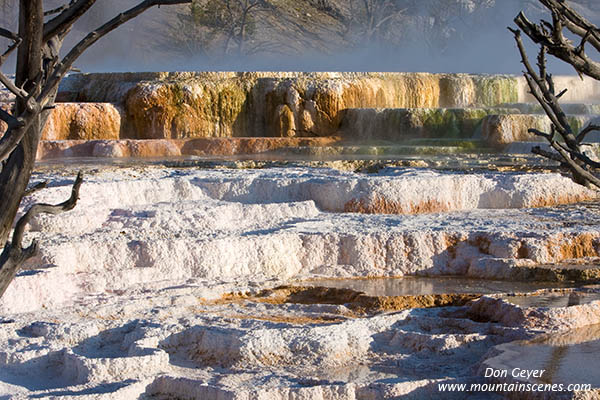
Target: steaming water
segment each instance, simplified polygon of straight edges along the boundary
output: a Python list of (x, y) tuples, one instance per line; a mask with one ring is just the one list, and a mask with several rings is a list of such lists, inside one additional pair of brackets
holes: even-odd
[(119, 166), (124, 167), (150, 165), (162, 166), (175, 168), (188, 167), (211, 168), (231, 164), (242, 161), (264, 162), (265, 166), (274, 165), (315, 162), (350, 161), (377, 161), (383, 164), (405, 163), (412, 167), (422, 167), (463, 171), (494, 170), (518, 170), (522, 171), (553, 170), (557, 169), (558, 164), (530, 154), (494, 154), (473, 152), (469, 153), (445, 154), (436, 153), (432, 151), (425, 154), (369, 154), (365, 151), (359, 154), (342, 153), (329, 154), (325, 151), (317, 152), (299, 152), (294, 149), (285, 151), (229, 156), (184, 156), (149, 158), (76, 157), (70, 158), (43, 160), (36, 163), (38, 169), (51, 170), (60, 170), (66, 167), (89, 166)]

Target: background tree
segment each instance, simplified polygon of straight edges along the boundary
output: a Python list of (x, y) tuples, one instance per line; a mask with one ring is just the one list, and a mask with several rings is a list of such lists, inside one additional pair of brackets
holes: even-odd
[(349, 2), (350, 8), (349, 12), (350, 16), (346, 23), (349, 34), (353, 37), (352, 41), (368, 44), (383, 40), (396, 25), (400, 16), (406, 9), (403, 2), (391, 0), (353, 0)]
[(96, 0), (72, 0), (68, 3), (53, 9), (44, 8), (44, 0), (19, 0), (18, 31), (14, 32), (7, 28), (0, 28), (0, 35), (11, 42), (0, 58), (0, 67), (11, 53), (17, 52), (14, 82), (0, 71), (0, 81), (16, 98), (12, 114), (0, 109), (0, 118), (8, 127), (0, 140), (0, 202), (0, 243), (6, 243), (0, 257), (0, 296), (2, 295), (24, 262), (35, 255), (38, 246), (35, 242), (24, 248), (22, 243), (25, 226), (36, 215), (42, 213), (54, 214), (73, 208), (76, 203), (82, 178), (80, 173), (74, 184), (71, 198), (59, 205), (35, 204), (17, 222), (10, 242), (9, 238), (22, 199), (32, 191), (27, 188), (30, 179), (42, 130), (53, 107), (59, 84), (78, 58), (91, 46), (108, 33), (154, 6), (189, 3), (189, 0), (146, 0), (117, 16), (84, 37), (61, 58), (60, 51), (65, 38), (72, 29), (74, 23), (89, 11)]
[[(513, 32), (525, 68), (524, 75), (532, 94), (540, 104), (551, 121), (551, 131), (546, 133), (532, 128), (529, 131), (546, 139), (550, 145), (558, 154), (546, 151), (538, 147), (534, 148), (534, 152), (551, 159), (559, 161), (570, 170), (575, 181), (587, 186), (593, 185), (600, 188), (600, 180), (595, 173), (600, 167), (600, 163), (589, 158), (584, 152), (582, 146), (587, 134), (593, 131), (600, 130), (600, 126), (590, 124), (579, 132), (574, 132), (568, 121), (566, 115), (558, 102), (567, 89), (557, 92), (551, 75), (546, 69), (546, 54), (550, 54), (570, 64), (580, 76), (586, 75), (600, 81), (600, 63), (589, 56), (585, 49), (590, 49), (597, 54), (600, 50), (600, 29), (577, 12), (573, 7), (563, 0), (538, 0), (550, 12), (552, 17), (552, 22), (542, 20), (539, 24), (532, 23), (522, 11), (514, 20), (519, 29), (508, 28)], [(521, 31), (540, 47), (537, 59), (537, 69), (532, 66), (528, 58), (522, 39)]]
[(170, 23), (169, 30), (166, 39), (168, 43), (172, 43), (180, 49), (184, 49), (191, 57), (200, 54), (216, 54), (222, 57), (230, 55), (239, 56), (254, 52), (253, 46), (248, 46), (256, 31), (258, 14), (269, 9), (268, 3), (263, 0), (194, 0), (187, 8), (177, 13), (175, 21)]

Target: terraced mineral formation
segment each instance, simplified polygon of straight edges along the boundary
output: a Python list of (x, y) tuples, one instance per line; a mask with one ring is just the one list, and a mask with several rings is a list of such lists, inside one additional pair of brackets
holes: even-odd
[[(585, 263), (587, 271), (599, 273), (600, 217), (597, 207), (580, 203), (543, 208), (529, 208), (597, 198), (596, 194), (555, 173), (472, 173), (386, 167), (373, 174), (301, 167), (252, 169), (137, 167), (89, 167), (76, 209), (57, 217), (39, 216), (32, 223), (25, 240), (39, 239), (41, 252), (13, 282), (0, 302), (0, 397), (10, 399), (58, 397), (88, 400), (123, 398), (316, 399), (362, 399), (429, 398), (440, 394), (439, 384), (480, 382), (476, 371), (503, 349), (492, 347), (532, 337), (541, 332), (559, 332), (600, 322), (599, 301), (553, 309), (518, 306), (502, 295), (464, 292), (398, 296), (360, 293), (347, 288), (334, 289), (304, 284), (323, 278), (455, 274), (469, 277), (538, 279), (540, 270), (561, 270), (557, 263)], [(55, 203), (69, 196), (72, 168), (36, 173), (33, 180), (49, 179), (53, 184), (25, 201)], [(599, 276), (580, 273), (580, 284)], [(347, 210), (348, 203), (363, 204), (364, 210)], [(597, 287), (575, 289), (597, 294)]]
[(410, 138), (471, 138), (479, 134), (481, 123), (490, 114), (517, 114), (518, 109), (492, 108), (410, 108), (398, 109), (388, 108), (382, 109), (370, 108), (343, 109), (340, 130), (345, 138), (350, 138), (356, 140), (388, 140), (401, 143)]
[[(505, 146), (514, 142), (540, 142), (542, 138), (528, 131), (531, 128), (539, 130), (543, 132), (551, 132), (551, 123), (548, 117), (544, 115), (526, 114), (514, 114), (506, 115), (492, 115), (484, 117), (482, 123), (482, 136), (484, 140), (492, 146), (499, 148), (504, 148)], [(574, 132), (578, 132), (585, 126), (597, 117), (593, 115), (571, 115), (567, 117)], [(586, 139), (594, 141), (593, 134)]]
[(135, 138), (165, 138), (253, 136), (287, 137), (292, 136), (322, 136), (336, 133), (342, 118), (340, 112), (345, 109), (372, 107), (402, 108), (487, 106), (518, 102), (518, 79), (510, 76), (488, 76), (457, 74), (395, 73), (208, 73), (107, 74), (75, 75), (66, 79), (61, 89), (61, 99), (75, 101), (113, 102), (123, 104)]
[[(561, 91), (564, 89), (568, 89), (566, 93), (561, 98), (561, 102), (567, 103), (591, 103), (596, 104), (600, 103), (600, 82), (590, 77), (579, 77), (580, 76), (553, 76), (556, 89)], [(529, 92), (530, 90), (525, 80), (520, 77), (518, 81), (518, 96), (520, 103), (538, 103), (535, 99)]]
[[(119, 107), (111, 103), (57, 103), (51, 112), (43, 131), (41, 141), (69, 140), (92, 140), (96, 139), (111, 140), (119, 139), (121, 136), (121, 131), (124, 126), (124, 122), (122, 116), (122, 112)], [(0, 103), (0, 108), (8, 112), (12, 112), (12, 103)], [(6, 125), (3, 121), (0, 121), (0, 131), (4, 132)]]
[[(58, 100), (73, 103), (58, 103), (49, 120), (43, 135), (43, 140), (166, 140), (160, 145), (156, 142), (135, 145), (149, 150), (132, 150), (130, 142), (109, 142), (84, 145), (72, 142), (42, 144), (41, 158), (72, 155), (120, 157), (152, 155), (172, 156), (178, 153), (170, 139), (257, 137), (277, 138), (341, 136), (349, 141), (372, 140), (388, 140), (400, 145), (410, 138), (480, 138), (482, 133), (488, 144), (499, 148), (514, 141), (537, 139), (526, 132), (529, 127), (547, 128), (548, 123), (542, 116), (514, 115), (519, 112), (540, 112), (537, 108), (522, 102), (531, 101), (524, 92), (522, 78), (502, 75), (436, 74), (418, 73), (322, 73), (270, 72), (235, 73), (230, 72), (178, 72), (170, 73), (76, 74), (66, 78), (60, 88)], [(582, 104), (567, 104), (566, 109), (575, 114), (597, 112), (594, 102), (599, 102), (595, 82), (573, 80), (569, 77), (559, 77), (557, 83), (569, 86), (570, 102)], [(180, 154), (200, 153), (214, 155), (217, 148), (222, 146), (224, 155), (247, 153), (230, 148), (234, 142), (216, 141), (206, 150), (180, 150)], [(580, 128), (589, 117), (572, 116), (574, 129)], [(274, 148), (267, 138), (263, 144), (254, 143), (254, 147)], [(8, 103), (3, 103), (4, 110), (10, 107)]]
[(107, 140), (120, 138), (123, 124), (122, 119), (122, 111), (116, 106), (110, 103), (58, 103), (50, 115), (43, 132), (42, 140), (85, 140), (102, 139)]
[[(560, 210), (526, 208), (561, 204), (596, 198), (597, 193), (577, 185), (557, 174), (468, 174), (405, 169), (385, 169), (374, 175), (323, 169), (296, 168), (253, 170), (176, 170), (150, 168), (101, 172), (90, 176), (81, 191), (79, 207), (60, 218), (40, 217), (31, 224), (31, 235), (41, 240), (42, 253), (30, 265), (36, 268), (44, 266), (50, 269), (17, 278), (3, 298), (0, 308), (5, 311), (26, 311), (58, 304), (79, 293), (124, 289), (132, 284), (166, 279), (209, 278), (230, 278), (252, 276), (288, 278), (313, 274), (329, 276), (399, 276), (407, 274), (464, 274), (477, 277), (509, 277), (529, 268), (573, 258), (597, 257), (600, 234), (596, 228), (597, 215), (583, 208), (571, 210), (568, 224), (563, 224)], [(66, 180), (61, 185), (38, 194), (28, 201), (55, 203), (68, 196), (69, 188)], [(54, 291), (44, 284), (50, 279), (61, 283), (61, 291)], [(16, 293), (35, 293), (24, 299)], [(586, 221), (580, 227), (576, 221)]]
[(318, 147), (332, 145), (339, 141), (340, 137), (323, 137), (321, 138), (209, 138), (187, 139), (153, 139), (137, 140), (131, 139), (109, 140), (48, 140), (41, 142), (38, 148), (37, 160), (45, 160), (66, 158), (73, 157), (132, 158), (158, 158), (184, 156), (210, 156), (217, 157), (253, 154), (257, 157), (261, 153), (282, 149), (286, 149), (302, 147)]
[(398, 313), (355, 319), (344, 305), (310, 305), (257, 303), (252, 301), (230, 302), (226, 300), (211, 302), (203, 301), (201, 296), (224, 289), (232, 284), (211, 285), (201, 281), (189, 281), (186, 285), (175, 287), (156, 286), (136, 289), (115, 295), (88, 296), (64, 311), (57, 322), (52, 321), (54, 312), (15, 315), (11, 322), (0, 327), (3, 336), (11, 339), (11, 347), (0, 345), (0, 393), (8, 398), (63, 396), (81, 399), (135, 398), (254, 399), (356, 399), (421, 398), (437, 395), (437, 383), (460, 382), (470, 378), (470, 372), (464, 365), (475, 364), (491, 346), (531, 336), (526, 329), (495, 323), (478, 323), (467, 318), (469, 307), (408, 310)]

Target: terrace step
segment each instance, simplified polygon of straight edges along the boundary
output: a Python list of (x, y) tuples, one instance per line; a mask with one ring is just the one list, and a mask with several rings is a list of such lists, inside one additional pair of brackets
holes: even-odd
[[(600, 114), (600, 104), (584, 103), (561, 103), (561, 106), (564, 112), (568, 114), (583, 115)], [(542, 107), (537, 103), (508, 103), (498, 106), (502, 109), (507, 108), (514, 109), (518, 109), (520, 114), (544, 114)]]
[(38, 147), (37, 160), (77, 157), (95, 157), (118, 158), (134, 157), (139, 158), (151, 158), (189, 156), (204, 156), (208, 157), (231, 156), (260, 153), (280, 148), (325, 146), (330, 145), (340, 140), (340, 137), (311, 138), (210, 138), (188, 139), (157, 139), (135, 140), (131, 139), (111, 140), (80, 140), (42, 141)]
[[(544, 132), (551, 132), (551, 123), (549, 118), (544, 115), (530, 114), (512, 114), (510, 115), (489, 115), (483, 118), (481, 126), (481, 131), (482, 137), (490, 146), (498, 148), (503, 148), (507, 145), (516, 142), (536, 142), (543, 141), (543, 139), (528, 131), (531, 127)], [(566, 115), (573, 131), (577, 132), (587, 125), (591, 122), (597, 120), (599, 116), (589, 115)], [(585, 139), (586, 142), (596, 142), (600, 141), (600, 132), (591, 132)]]
[(477, 134), (483, 118), (491, 114), (517, 114), (519, 109), (503, 108), (370, 108), (357, 108), (342, 110), (340, 131), (343, 137), (359, 140), (372, 140), (376, 139), (391, 140), (397, 143), (410, 138), (471, 138)]

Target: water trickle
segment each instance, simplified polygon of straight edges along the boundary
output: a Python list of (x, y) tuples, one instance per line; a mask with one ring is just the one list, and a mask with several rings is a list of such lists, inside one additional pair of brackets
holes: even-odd
[(394, 278), (356, 279), (334, 279), (312, 280), (301, 283), (305, 285), (348, 289), (374, 296), (399, 296), (434, 295), (451, 293), (464, 294), (524, 293), (551, 287), (561, 287), (561, 283), (539, 282), (522, 282), (470, 279), (462, 277), (398, 277)]
[(553, 292), (536, 295), (528, 295), (508, 296), (504, 299), (509, 302), (524, 307), (546, 307), (550, 308), (567, 307), (578, 305), (588, 304), (594, 301), (600, 300), (600, 293), (596, 292), (592, 292), (588, 293), (579, 291), (573, 291), (568, 293), (553, 293)]
[(594, 389), (600, 387), (600, 359), (597, 355), (600, 351), (600, 324), (588, 326), (561, 334), (546, 335), (529, 341), (521, 341), (505, 344), (497, 347), (502, 353), (498, 356), (485, 362), (489, 367), (500, 370), (513, 371), (517, 368), (521, 370), (544, 370), (540, 378), (529, 377), (529, 381), (534, 382), (569, 385), (570, 384), (591, 384)]

